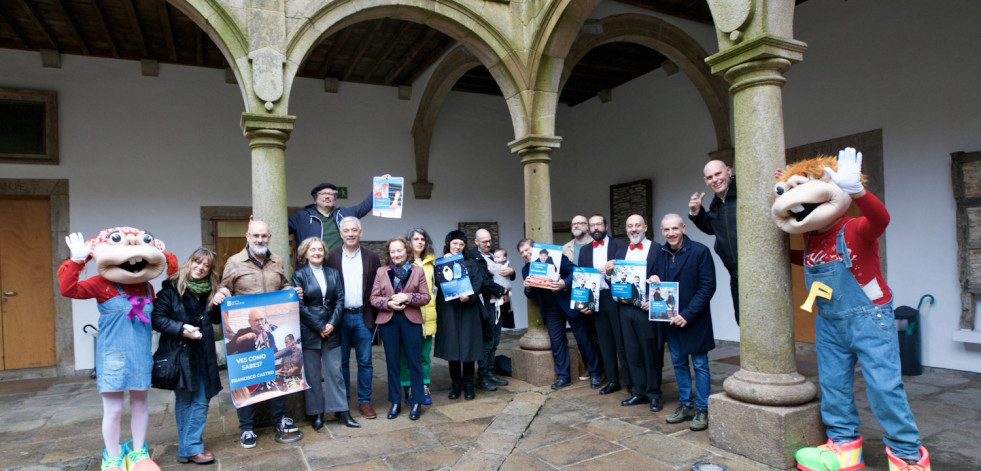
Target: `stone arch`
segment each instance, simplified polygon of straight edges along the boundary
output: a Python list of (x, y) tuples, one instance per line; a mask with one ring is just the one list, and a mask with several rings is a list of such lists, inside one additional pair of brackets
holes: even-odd
[(465, 47), (459, 46), (450, 51), (442, 60), (434, 71), (420, 100), (412, 129), (417, 180), (413, 184), (415, 199), (430, 199), (433, 185), (428, 179), (428, 173), (429, 153), (433, 130), (442, 104), (457, 81), (468, 71), (481, 65), (480, 61), (469, 52)]
[(701, 96), (707, 107), (715, 130), (717, 142), (717, 151), (720, 155), (730, 153), (733, 146), (730, 122), (730, 107), (728, 86), (723, 79), (712, 74), (704, 59), (709, 55), (695, 40), (678, 28), (655, 16), (636, 14), (619, 14), (601, 19), (602, 30), (601, 34), (580, 34), (572, 46), (566, 59), (560, 82), (560, 91), (576, 64), (592, 49), (601, 45), (613, 42), (629, 42), (648, 47), (661, 53), (678, 66), (692, 82)]
[[(457, 40), (470, 51), (479, 62), (487, 68), (507, 98), (517, 96), (529, 87), (520, 54), (512, 46), (506, 34), (496, 28), (487, 18), (510, 16), (508, 4), (485, 2), (482, 10), (476, 10), (466, 2), (456, 1), (437, 2), (418, 0), (395, 0), (382, 6), (375, 0), (340, 0), (325, 4), (312, 2), (307, 11), (299, 11), (294, 15), (310, 19), (287, 37), (286, 70), (283, 101), (288, 100), (291, 87), (297, 71), (308, 55), (322, 39), (352, 24), (368, 20), (389, 17), (424, 24)], [(523, 108), (508, 101), (508, 106), (517, 134), (524, 131), (518, 129), (523, 122)]]
[(248, 40), (244, 25), (239, 22), (231, 9), (218, 0), (165, 0), (183, 13), (200, 28), (214, 43), (222, 53), (236, 77), (243, 99), (244, 108), (248, 111), (252, 111), (257, 104), (261, 109), (261, 104), (247, 91), (251, 89), (252, 80), (248, 57)]

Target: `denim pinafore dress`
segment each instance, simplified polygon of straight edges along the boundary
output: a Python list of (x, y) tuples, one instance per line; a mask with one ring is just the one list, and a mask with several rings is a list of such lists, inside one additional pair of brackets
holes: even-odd
[[(129, 390), (148, 390), (151, 384), (152, 355), (151, 348), (152, 329), (149, 320), (152, 309), (152, 303), (148, 296), (128, 296), (119, 284), (115, 284), (119, 295), (98, 304), (100, 315), (98, 323), (99, 333), (97, 340), (96, 355), (97, 388), (99, 392), (113, 392)], [(149, 283), (144, 283), (147, 295), (151, 292)]]

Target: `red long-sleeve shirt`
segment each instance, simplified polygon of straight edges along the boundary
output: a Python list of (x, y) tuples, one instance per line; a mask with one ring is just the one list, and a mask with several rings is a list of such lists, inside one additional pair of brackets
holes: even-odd
[[(119, 295), (114, 283), (99, 276), (93, 276), (79, 282), (80, 273), (86, 264), (75, 262), (69, 259), (64, 261), (57, 270), (60, 291), (63, 296), (76, 299), (89, 299), (96, 298), (99, 304)], [(127, 295), (148, 296), (152, 300), (154, 296), (153, 288), (144, 283), (136, 284), (119, 284)]]
[(890, 220), (890, 216), (883, 203), (869, 191), (861, 197), (853, 199), (863, 215), (857, 218), (845, 216), (831, 228), (823, 232), (811, 233), (806, 258), (803, 251), (792, 251), (791, 256), (793, 262), (808, 267), (839, 260), (836, 250), (836, 239), (841, 227), (846, 224), (844, 236), (852, 263), (851, 272), (871, 300), (876, 304), (885, 304), (893, 298), (882, 274), (878, 251), (878, 237), (883, 234)]

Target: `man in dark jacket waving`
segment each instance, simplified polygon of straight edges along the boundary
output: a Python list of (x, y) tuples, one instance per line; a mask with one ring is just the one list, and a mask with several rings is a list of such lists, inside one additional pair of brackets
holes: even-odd
[[(665, 335), (669, 347), (678, 387), (681, 406), (665, 420), (671, 424), (692, 420), (690, 429), (694, 431), (705, 430), (708, 426), (708, 397), (711, 391), (709, 366), (707, 353), (715, 347), (710, 307), (710, 300), (716, 289), (714, 263), (707, 247), (684, 236), (685, 225), (678, 214), (668, 214), (661, 220), (661, 230), (666, 242), (659, 250), (654, 260), (650, 282), (679, 282), (678, 315), (673, 318), (665, 329)], [(689, 355), (695, 372), (695, 398), (692, 397), (692, 380), (689, 368)]]
[(701, 206), (705, 193), (694, 193), (689, 202), (689, 218), (702, 232), (716, 237), (714, 248), (730, 275), (730, 287), (734, 309), (735, 321), (739, 324), (738, 276), (737, 265), (736, 193), (736, 183), (730, 167), (720, 160), (712, 160), (704, 166), (704, 179), (706, 184), (715, 194), (707, 211)]

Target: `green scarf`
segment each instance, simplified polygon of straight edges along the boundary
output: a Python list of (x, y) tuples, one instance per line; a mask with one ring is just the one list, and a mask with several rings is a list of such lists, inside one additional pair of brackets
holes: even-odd
[(198, 296), (200, 296), (208, 293), (212, 290), (210, 279), (207, 277), (203, 279), (199, 280), (195, 280), (189, 277), (186, 282), (187, 288), (190, 292)]

